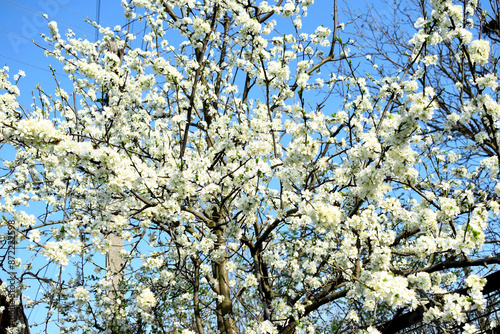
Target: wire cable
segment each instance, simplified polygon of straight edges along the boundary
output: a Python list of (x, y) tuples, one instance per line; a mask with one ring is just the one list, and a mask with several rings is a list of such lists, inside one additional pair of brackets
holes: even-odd
[(0, 31), (2, 31), (6, 33), (20, 38), (25, 39), (31, 42), (33, 40), (31, 39), (26, 37), (9, 31), (5, 30), (1, 28), (0, 27)]
[[(44, 0), (47, 2), (55, 5), (63, 9), (71, 12), (81, 16), (85, 18), (86, 19), (90, 19), (89, 17), (79, 12), (67, 7), (61, 5), (55, 2), (48, 0)], [(109, 24), (105, 24), (106, 26), (110, 26)], [(100, 7), (100, 4), (99, 5)]]
[[(40, 67), (29, 63), (18, 60), (2, 54), (0, 54), (0, 57), (3, 57), (12, 61), (14, 61), (22, 64), (25, 65), (41, 70), (48, 72), (52, 74), (53, 72), (45, 68)], [(63, 75), (59, 73), (55, 72), (56, 75), (67, 78)]]
[[(44, 17), (44, 13), (26, 6), (20, 5), (10, 0), (0, 0), (0, 3), (3, 3), (13, 8), (27, 13), (31, 15), (35, 15), (37, 16)], [(63, 20), (57, 19), (58, 22), (60, 22), (69, 27), (74, 27), (74, 29), (84, 33), (92, 33), (92, 32), (83, 28), (81, 28), (74, 24)], [(4, 1), (12, 2), (8, 3)], [(50, 16), (48, 16), (52, 18), (54, 17)]]
[(85, 18), (89, 18), (88, 17), (79, 12), (75, 11), (70, 8), (63, 6), (55, 2), (48, 0), (44, 0), (47, 2), (57, 6), (65, 10), (72, 12)]

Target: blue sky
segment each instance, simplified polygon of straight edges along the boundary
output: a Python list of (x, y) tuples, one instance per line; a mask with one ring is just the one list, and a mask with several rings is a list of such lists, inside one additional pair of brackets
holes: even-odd
[[(41, 33), (48, 33), (48, 20), (58, 22), (59, 28), (61, 32), (71, 29), (80, 37), (95, 41), (96, 32), (94, 28), (84, 21), (88, 19), (97, 20), (97, 9), (100, 1), (100, 24), (112, 26), (125, 23), (122, 13), (119, 0), (92, 0), (88, 1), (74, 0), (23, 0), (19, 1), (7, 0), (0, 0), (0, 61), (2, 66), (8, 64), (11, 76), (21, 69), (25, 71), (27, 75), (20, 83), (22, 101), (29, 97), (36, 84), (40, 83), (46, 88), (53, 80), (48, 65), (56, 63), (52, 58), (44, 56), (43, 49), (34, 44), (33, 40), (42, 47), (46, 44), (40, 36)], [(43, 18), (42, 14), (48, 14), (48, 19)]]

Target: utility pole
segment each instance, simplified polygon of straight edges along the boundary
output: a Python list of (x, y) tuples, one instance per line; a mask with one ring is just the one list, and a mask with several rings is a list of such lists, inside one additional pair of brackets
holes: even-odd
[[(112, 284), (107, 293), (109, 298), (116, 303), (114, 305), (115, 307), (119, 305), (119, 300), (123, 295), (118, 285), (123, 278), (124, 261), (120, 253), (124, 248), (124, 242), (122, 236), (115, 233), (115, 232), (108, 233), (107, 239), (111, 245), (106, 255), (106, 272), (111, 274)], [(113, 39), (108, 41), (108, 50), (118, 56), (120, 60), (119, 67), (120, 67), (123, 61), (124, 49), (119, 49), (115, 40)], [(110, 99), (109, 92), (106, 100), (103, 92), (102, 102), (103, 106), (109, 107), (109, 101)], [(114, 221), (118, 218), (114, 214), (111, 219)]]
[(112, 286), (108, 292), (108, 296), (113, 299), (119, 298), (119, 283), (123, 276), (123, 269), (124, 261), (120, 253), (124, 248), (123, 238), (114, 233), (110, 233), (107, 238), (111, 244), (110, 248), (106, 255), (106, 267), (107, 271), (111, 272), (112, 278)]

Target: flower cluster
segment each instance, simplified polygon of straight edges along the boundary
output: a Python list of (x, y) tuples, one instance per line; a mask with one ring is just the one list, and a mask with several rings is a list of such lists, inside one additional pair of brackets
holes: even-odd
[(153, 293), (149, 288), (145, 288), (136, 298), (138, 307), (143, 310), (147, 311), (149, 310), (156, 305), (157, 301)]
[(471, 59), (472, 63), (476, 63), (479, 65), (484, 65), (488, 62), (490, 50), (490, 45), (489, 41), (483, 39), (479, 39), (471, 42), (468, 49), (469, 49)]

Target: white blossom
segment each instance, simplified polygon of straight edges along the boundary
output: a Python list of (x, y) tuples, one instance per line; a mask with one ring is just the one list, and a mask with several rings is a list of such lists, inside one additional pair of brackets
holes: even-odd
[(479, 39), (471, 42), (468, 48), (468, 49), (470, 53), (471, 61), (480, 65), (485, 65), (488, 61), (489, 56), (490, 48), (489, 42), (487, 40)]
[(149, 288), (145, 288), (137, 297), (136, 299), (138, 307), (146, 311), (150, 310), (152, 307), (156, 306), (157, 302), (156, 298), (153, 293)]

